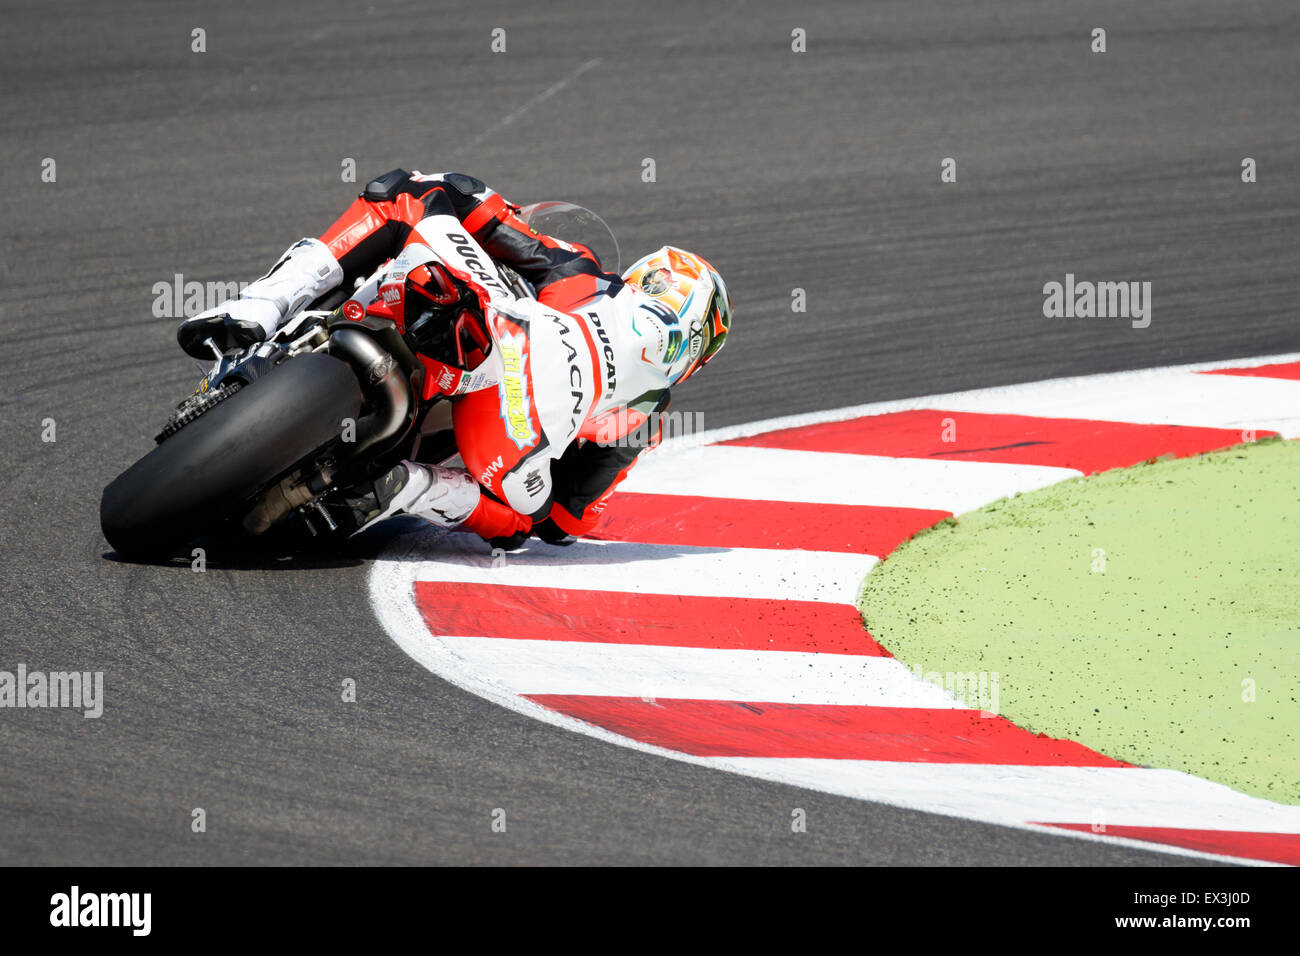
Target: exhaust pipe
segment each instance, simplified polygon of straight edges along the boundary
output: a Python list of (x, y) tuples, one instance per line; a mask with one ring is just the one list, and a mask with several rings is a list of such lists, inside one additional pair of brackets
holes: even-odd
[(349, 362), (357, 375), (364, 394), (377, 405), (374, 411), (358, 420), (356, 430), (356, 439), (350, 452), (350, 457), (356, 457), (380, 442), (397, 435), (406, 423), (413, 407), (411, 388), (396, 361), (368, 335), (354, 328), (343, 327), (334, 329), (330, 336), (328, 352)]

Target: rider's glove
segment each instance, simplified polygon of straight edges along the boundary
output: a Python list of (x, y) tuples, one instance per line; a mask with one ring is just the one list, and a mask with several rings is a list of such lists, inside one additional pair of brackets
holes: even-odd
[(547, 544), (566, 546), (573, 544), (576, 539), (571, 536), (561, 528), (549, 517), (533, 525), (531, 532)]
[(508, 552), (520, 549), (526, 541), (529, 536), (529, 532), (525, 531), (521, 531), (509, 536), (503, 536), (489, 539), (490, 546), (495, 550), (499, 549)]

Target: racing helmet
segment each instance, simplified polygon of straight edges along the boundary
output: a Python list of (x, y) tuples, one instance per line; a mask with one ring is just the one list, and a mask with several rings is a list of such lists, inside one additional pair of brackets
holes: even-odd
[(680, 325), (680, 333), (670, 335), (663, 360), (669, 365), (672, 385), (683, 381), (708, 362), (725, 344), (732, 318), (732, 305), (726, 286), (718, 272), (702, 257), (671, 246), (665, 246), (635, 262), (623, 275), (624, 281), (666, 308)]

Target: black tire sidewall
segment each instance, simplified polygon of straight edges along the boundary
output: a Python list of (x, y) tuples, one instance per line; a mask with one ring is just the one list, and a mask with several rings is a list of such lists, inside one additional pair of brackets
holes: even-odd
[(122, 556), (161, 557), (175, 554), (182, 546), (235, 511), (252, 496), (317, 449), (340, 436), (346, 419), (358, 419), (363, 399), (355, 374), (346, 363), (324, 354), (310, 354), (290, 359), (217, 405), (170, 437), (112, 482), (102, 494), (101, 525), (106, 539)]

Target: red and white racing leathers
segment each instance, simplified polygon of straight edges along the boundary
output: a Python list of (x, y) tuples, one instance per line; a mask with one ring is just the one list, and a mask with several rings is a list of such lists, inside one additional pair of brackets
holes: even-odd
[[(339, 266), (346, 288), (413, 243), (426, 243), (450, 266), (473, 277), (488, 294), (487, 324), (495, 347), (474, 374), (474, 389), (453, 399), (453, 424), (458, 447), (477, 499), (462, 525), (488, 539), (516, 536), (548, 519), (566, 533), (578, 536), (592, 529), (612, 492), (643, 449), (659, 441), (658, 417), (669, 403), (669, 358), (682, 339), (676, 314), (603, 269), (591, 251), (536, 232), (518, 217), (519, 210), (476, 178), (454, 173), (426, 175), (396, 171), (376, 180), (319, 239)], [(536, 289), (537, 299), (516, 297), (499, 279), (488, 257), (509, 265)], [(445, 520), (448, 510), (424, 508), (418, 498), (402, 503), (403, 510)], [(355, 294), (364, 303), (369, 290), (364, 287)]]

